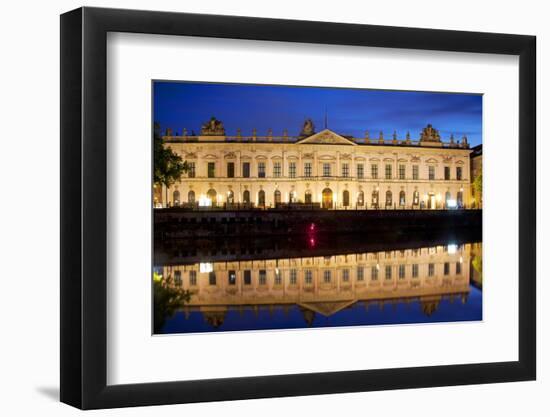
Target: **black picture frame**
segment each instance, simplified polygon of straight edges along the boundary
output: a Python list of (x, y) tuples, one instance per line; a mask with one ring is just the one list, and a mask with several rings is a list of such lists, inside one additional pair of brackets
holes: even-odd
[[(536, 38), (531, 36), (287, 20), (162, 12), (93, 8), (84, 7), (61, 15), (61, 367), (61, 401), (81, 409), (89, 409), (322, 394), (532, 380), (536, 377), (536, 68)], [(506, 362), (265, 376), (107, 386), (107, 278), (106, 274), (107, 214), (107, 93), (106, 52), (108, 32), (120, 32), (311, 43), (514, 55), (519, 56), (519, 271), (519, 361)]]

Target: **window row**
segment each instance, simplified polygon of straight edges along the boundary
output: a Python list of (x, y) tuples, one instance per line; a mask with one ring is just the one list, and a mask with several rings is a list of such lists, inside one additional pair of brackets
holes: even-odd
[[(288, 172), (283, 173), (282, 162), (273, 162), (272, 177), (284, 177), (295, 178), (299, 175), (297, 169), (297, 162), (288, 162)], [(329, 163), (322, 163), (321, 172), (323, 177), (341, 176), (346, 178), (352, 176), (350, 168), (350, 163), (345, 162), (341, 164), (340, 174), (333, 172), (333, 164)], [(419, 180), (420, 176), (419, 165), (413, 165), (409, 175), (408, 176), (406, 164), (399, 164), (397, 167), (397, 179), (404, 180), (408, 179)], [(256, 166), (257, 178), (266, 178), (267, 174), (265, 161), (259, 161)], [(249, 178), (252, 176), (250, 162), (242, 162), (241, 178)], [(313, 162), (305, 162), (302, 169), (303, 177), (313, 177)], [(232, 178), (236, 177), (235, 162), (226, 162), (226, 173), (225, 177)], [(358, 162), (355, 166), (355, 174), (356, 178), (361, 179), (365, 178), (365, 164)], [(393, 168), (395, 164), (384, 164), (384, 179), (394, 179)], [(212, 178), (216, 177), (216, 162), (207, 162), (207, 177)], [(196, 162), (187, 162), (188, 169), (187, 173), (189, 178), (196, 178)], [(378, 164), (371, 164), (370, 179), (379, 179), (379, 168)], [(436, 166), (428, 165), (428, 180), (436, 180)], [(451, 180), (451, 166), (443, 166), (443, 180)], [(455, 180), (463, 180), (463, 167), (455, 167)]]
[[(323, 270), (321, 278), (323, 283), (327, 284), (338, 278), (338, 272), (342, 282), (349, 282), (351, 277), (351, 270), (347, 268), (336, 271), (327, 269)], [(357, 282), (365, 281), (367, 267), (359, 266), (355, 269)], [(243, 286), (252, 285), (252, 270), (243, 270), (242, 274)], [(290, 269), (288, 275), (288, 281), (290, 285), (295, 285), (298, 281), (298, 270)], [(303, 275), (303, 284), (313, 284), (313, 270), (305, 269)], [(267, 285), (267, 269), (258, 270), (258, 285)], [(380, 269), (379, 265), (370, 267), (370, 280), (375, 281), (379, 280)], [(237, 281), (237, 271), (233, 270), (229, 270), (227, 274), (228, 285), (236, 285)], [(405, 280), (406, 276), (407, 265), (402, 264), (397, 266), (397, 277)], [(283, 279), (283, 272), (276, 270), (274, 272), (274, 285), (282, 285)], [(388, 280), (392, 279), (394, 268), (390, 265), (385, 265), (384, 270), (384, 278)], [(189, 286), (197, 286), (197, 271), (189, 271)], [(412, 264), (410, 266), (411, 278), (419, 278), (419, 264)], [(217, 276), (216, 272), (212, 271), (208, 273), (208, 284), (212, 286), (217, 284)], [(174, 283), (177, 287), (182, 285), (182, 272), (178, 270), (174, 274)], [(435, 263), (428, 263), (427, 277), (431, 277), (435, 276)], [(443, 264), (443, 275), (450, 275), (451, 265), (450, 261)], [(459, 276), (462, 272), (462, 262), (455, 262), (455, 274)]]

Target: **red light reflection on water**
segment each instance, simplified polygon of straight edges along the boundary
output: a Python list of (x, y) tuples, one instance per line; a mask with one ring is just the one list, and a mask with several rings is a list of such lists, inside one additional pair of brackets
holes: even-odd
[(310, 248), (314, 248), (316, 244), (315, 234), (316, 230), (316, 226), (315, 223), (311, 223), (309, 227), (308, 234), (308, 238), (309, 246)]

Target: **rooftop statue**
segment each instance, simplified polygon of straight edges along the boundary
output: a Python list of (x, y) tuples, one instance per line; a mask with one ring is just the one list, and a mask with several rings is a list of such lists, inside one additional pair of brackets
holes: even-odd
[(309, 118), (304, 121), (304, 123), (301, 133), (300, 131), (300, 136), (310, 136), (314, 134), (315, 132), (315, 127), (312, 120)]
[(441, 142), (440, 134), (437, 130), (433, 128), (431, 124), (429, 124), (424, 128), (423, 127), (422, 131), (420, 139), (421, 141), (434, 142)]
[(223, 123), (212, 116), (210, 120), (203, 124), (201, 128), (201, 136), (225, 136), (225, 131)]

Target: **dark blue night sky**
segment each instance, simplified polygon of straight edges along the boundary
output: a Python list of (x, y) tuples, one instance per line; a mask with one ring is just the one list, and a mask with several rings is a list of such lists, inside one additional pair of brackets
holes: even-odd
[(238, 128), (242, 128), (242, 135), (250, 135), (254, 127), (260, 135), (265, 135), (270, 127), (275, 135), (281, 135), (285, 127), (291, 136), (297, 136), (305, 118), (312, 118), (318, 132), (324, 127), (325, 109), (328, 116), (328, 128), (340, 134), (363, 138), (367, 129), (372, 138), (377, 138), (380, 131), (389, 139), (395, 130), (401, 139), (409, 130), (413, 139), (418, 139), (421, 129), (429, 123), (439, 130), (443, 140), (447, 142), (452, 132), (457, 140), (465, 134), (472, 146), (482, 143), (482, 96), (477, 94), (458, 94), (335, 88), (297, 87), (262, 85), (172, 82), (155, 81), (154, 86), (154, 120), (160, 123), (163, 130), (168, 127), (179, 133), (186, 127), (190, 135), (193, 131), (198, 134), (203, 123), (213, 116), (224, 122), (227, 135), (235, 135)]

